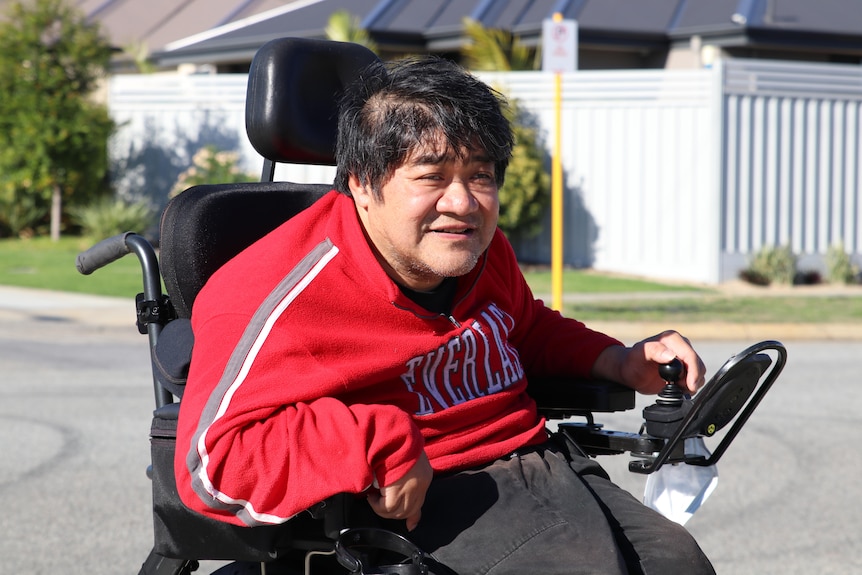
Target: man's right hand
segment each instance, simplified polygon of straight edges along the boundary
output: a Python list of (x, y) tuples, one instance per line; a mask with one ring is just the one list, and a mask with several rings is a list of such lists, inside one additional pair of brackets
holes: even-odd
[(410, 470), (399, 480), (378, 490), (372, 489), (368, 494), (367, 499), (374, 512), (383, 518), (392, 519), (404, 519), (408, 530), (411, 531), (417, 526), (421, 516), (421, 509), (433, 476), (433, 471), (427, 457), (423, 451), (420, 457)]

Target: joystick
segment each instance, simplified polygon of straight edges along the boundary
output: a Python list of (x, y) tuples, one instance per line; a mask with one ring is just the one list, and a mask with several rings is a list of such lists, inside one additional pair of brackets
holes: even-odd
[(656, 403), (666, 406), (675, 407), (681, 406), (683, 402), (683, 393), (681, 389), (678, 385), (678, 381), (683, 372), (684, 368), (682, 362), (676, 358), (669, 363), (660, 365), (658, 369), (659, 374), (666, 383), (666, 385), (658, 395)]
[[(653, 404), (643, 408), (643, 425), (638, 434), (606, 430), (593, 421), (591, 412), (576, 414), (586, 416), (588, 422), (561, 422), (559, 428), (567, 438), (590, 455), (598, 455), (630, 452), (636, 459), (629, 462), (629, 471), (650, 475), (667, 463), (707, 466), (717, 463), (765, 394), (780, 374), (786, 362), (786, 349), (777, 341), (765, 341), (751, 346), (728, 360), (699, 391), (692, 399), (678, 384), (685, 371), (683, 363), (677, 360), (658, 366), (658, 373), (666, 383)], [(686, 452), (687, 439), (713, 436), (727, 426), (709, 455), (698, 451)]]
[(653, 405), (646, 407), (643, 411), (646, 431), (650, 436), (668, 439), (676, 432), (680, 423), (691, 409), (691, 403), (684, 395), (677, 383), (685, 368), (679, 359), (675, 359), (669, 363), (660, 365), (658, 369), (659, 374), (666, 383)]

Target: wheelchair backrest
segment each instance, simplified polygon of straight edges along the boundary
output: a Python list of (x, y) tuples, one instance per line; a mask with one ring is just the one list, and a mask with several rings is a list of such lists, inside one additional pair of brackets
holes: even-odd
[(195, 186), (183, 192), (171, 201), (161, 217), (161, 254), (160, 263), (166, 288), (178, 316), (182, 318), (190, 317), (195, 298), (210, 276), (230, 259), (252, 243), (315, 201), (333, 187), (327, 184), (297, 184), (285, 182), (255, 182), (250, 183)]
[(281, 38), (267, 43), (257, 53), (250, 67), (246, 104), (246, 132), (252, 145), (264, 159), (262, 182), (204, 185), (190, 188), (171, 200), (163, 213), (160, 233), (161, 269), (165, 285), (179, 317), (190, 317), (195, 297), (212, 273), (243, 249), (312, 203), (332, 188), (331, 184), (301, 184), (272, 181), (276, 163), (333, 164), (337, 126), (337, 102), (340, 94), (359, 72), (377, 59), (373, 52), (355, 44), (294, 38)]

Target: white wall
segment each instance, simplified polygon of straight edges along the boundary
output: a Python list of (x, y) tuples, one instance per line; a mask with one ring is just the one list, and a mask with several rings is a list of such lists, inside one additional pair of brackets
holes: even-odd
[[(564, 261), (568, 264), (630, 274), (700, 282), (717, 282), (718, 172), (720, 158), (719, 119), (714, 96), (716, 72), (707, 70), (685, 71), (639, 70), (635, 71), (583, 71), (564, 75), (562, 98), (562, 160), (566, 190), (564, 198)], [(519, 73), (482, 76), (538, 115), (548, 143), (554, 140), (553, 77), (545, 73)], [(524, 258), (532, 254), (547, 262), (550, 257), (549, 232), (518, 248)]]
[[(767, 245), (791, 244), (807, 266), (822, 267), (822, 254), (839, 239), (855, 258), (862, 254), (862, 203), (860, 199), (862, 72), (857, 66), (730, 60), (702, 70), (581, 71), (563, 76), (562, 159), (564, 174), (565, 262), (570, 265), (663, 279), (716, 283), (735, 278), (753, 252)], [(263, 162), (244, 137), (245, 75), (157, 76), (117, 76), (110, 81), (109, 110), (121, 126), (111, 146), (120, 188), (125, 195), (145, 195), (162, 206), (178, 174), (188, 166), (196, 149), (208, 144), (240, 152), (244, 169), (258, 175)], [(552, 75), (537, 72), (482, 74), (482, 78), (517, 100), (536, 116), (550, 157), (555, 127)], [(281, 166), (275, 177), (302, 182), (331, 182), (335, 170), (329, 167)], [(522, 260), (550, 262), (550, 232), (548, 228), (536, 238), (516, 246)]]
[(738, 60), (726, 68), (723, 89), (725, 135), (723, 147), (724, 213), (721, 242), (723, 276), (730, 276), (751, 253), (767, 245), (790, 245), (804, 266), (823, 268), (821, 259), (831, 245), (840, 242), (857, 260), (862, 252), (862, 206), (860, 200), (862, 153), (862, 68), (853, 65), (797, 64)]

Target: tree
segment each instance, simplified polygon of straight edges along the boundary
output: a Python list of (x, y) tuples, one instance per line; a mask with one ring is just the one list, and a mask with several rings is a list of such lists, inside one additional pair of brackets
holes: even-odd
[(500, 214), (498, 226), (510, 239), (526, 238), (536, 235), (541, 229), (543, 216), (550, 200), (551, 178), (546, 170), (542, 148), (537, 144), (538, 136), (534, 123), (529, 121), (529, 114), (519, 106), (517, 101), (511, 101), (506, 113), (512, 125), (514, 140), (514, 145), (504, 184), (500, 191)]
[(469, 18), (465, 18), (463, 22), (465, 33), (467, 40), (461, 51), (465, 66), (472, 70), (483, 71), (520, 71), (536, 69), (536, 56), (532, 50), (521, 42), (520, 38), (505, 30), (485, 28), (482, 24)]
[[(550, 198), (550, 177), (545, 169), (542, 149), (538, 144), (538, 134), (526, 111), (515, 101), (511, 101), (506, 113), (512, 125), (515, 144), (513, 150), (512, 158), (506, 173), (506, 181), (500, 192), (500, 209), (499, 228), (511, 238), (525, 238), (536, 234), (541, 228), (542, 218)], [(471, 69), (485, 71), (505, 71), (530, 70), (534, 68), (535, 57), (531, 50), (520, 42), (519, 38), (504, 30), (487, 29), (474, 20), (464, 19), (464, 25), (467, 42), (462, 48), (462, 55), (466, 66)]]
[(376, 53), (378, 50), (376, 45), (366, 30), (361, 28), (359, 18), (346, 10), (339, 10), (331, 14), (325, 29), (327, 39), (335, 41), (356, 43), (361, 45)]
[(58, 239), (65, 203), (82, 205), (106, 191), (107, 141), (114, 127), (105, 106), (96, 103), (90, 98), (104, 74), (111, 56), (111, 46), (101, 34), (97, 24), (91, 23), (62, 0), (34, 0), (30, 2), (17, 1), (11, 4), (5, 17), (0, 23), (0, 138), (0, 215), (0, 224), (7, 233), (20, 234), (28, 229), (38, 231), (50, 213), (51, 238)]

